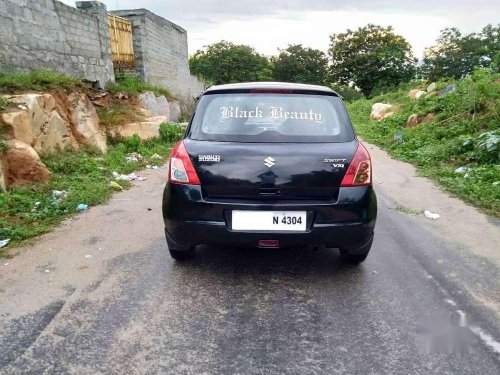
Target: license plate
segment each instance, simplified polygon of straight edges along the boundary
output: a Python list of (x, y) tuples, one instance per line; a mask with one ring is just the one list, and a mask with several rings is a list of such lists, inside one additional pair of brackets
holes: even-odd
[(232, 210), (232, 229), (235, 230), (260, 231), (285, 231), (304, 232), (306, 229), (306, 211), (260, 211), (238, 210)]

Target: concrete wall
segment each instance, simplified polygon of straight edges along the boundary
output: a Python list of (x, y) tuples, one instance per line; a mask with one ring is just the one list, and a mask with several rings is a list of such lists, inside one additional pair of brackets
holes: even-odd
[(203, 91), (203, 84), (190, 74), (188, 63), (188, 55), (187, 32), (179, 26), (145, 9), (138, 9), (134, 10), (125, 10), (113, 11), (116, 15), (132, 20), (134, 51), (136, 58), (137, 73), (146, 81), (155, 84), (166, 86), (177, 96), (195, 96)]
[(102, 3), (95, 1), (87, 1), (77, 2), (78, 9), (66, 5), (56, 0), (0, 0), (0, 68), (23, 70), (44, 69), (54, 70), (94, 82), (98, 82), (101, 86), (110, 81), (114, 81), (113, 65), (111, 59), (111, 55), (106, 7)]

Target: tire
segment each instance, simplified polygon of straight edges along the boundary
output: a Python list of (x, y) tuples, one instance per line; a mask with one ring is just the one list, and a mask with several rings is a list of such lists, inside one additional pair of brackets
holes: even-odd
[(168, 246), (169, 252), (172, 258), (178, 261), (185, 261), (190, 259), (194, 256), (195, 250), (195, 246), (184, 245), (176, 243), (169, 235), (167, 231), (165, 230), (166, 237), (166, 241)]
[(373, 239), (373, 234), (368, 242), (364, 245), (359, 248), (355, 249), (340, 249), (341, 260), (346, 263), (356, 265), (362, 263), (367, 258), (372, 245)]
[(183, 251), (169, 249), (169, 254), (170, 252), (171, 257), (177, 261), (186, 261), (194, 257), (194, 248), (192, 248), (188, 250), (181, 250)]
[(361, 254), (350, 254), (343, 252), (341, 252), (341, 260), (345, 263), (356, 265), (361, 263), (367, 259), (369, 253)]

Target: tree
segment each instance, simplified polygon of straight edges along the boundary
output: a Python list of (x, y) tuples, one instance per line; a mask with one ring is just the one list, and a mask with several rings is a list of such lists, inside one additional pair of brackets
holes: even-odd
[(349, 29), (344, 33), (330, 35), (331, 41), (329, 51), (332, 61), (330, 71), (332, 81), (345, 85), (353, 84), (361, 90), (365, 96), (369, 96), (374, 87), (395, 87), (400, 83), (414, 78), (416, 61), (413, 56), (410, 44), (401, 36), (394, 33), (392, 27), (385, 27), (369, 24), (354, 31)]
[(292, 82), (316, 84), (324, 84), (327, 73), (328, 59), (325, 53), (320, 50), (304, 47), (300, 44), (289, 45), (287, 49), (279, 50), (279, 56), (272, 58), (273, 68), (273, 76), (275, 80), (287, 82)]
[(207, 46), (205, 50), (198, 50), (189, 60), (190, 72), (202, 79), (208, 81), (214, 84), (219, 84), (240, 82), (269, 80), (271, 76), (271, 69), (270, 64), (267, 58), (257, 53), (252, 47), (245, 45), (236, 45), (226, 41), (222, 41), (217, 43)]
[(443, 77), (460, 78), (472, 72), (474, 68), (483, 67), (490, 67), (495, 68), (500, 51), (500, 25), (496, 27), (488, 25), (479, 33), (474, 33), (463, 35), (457, 28), (447, 28), (441, 31), (440, 37), (437, 40), (437, 45), (427, 48), (424, 55), (424, 62), (420, 70), (422, 76), (431, 80), (435, 80)]

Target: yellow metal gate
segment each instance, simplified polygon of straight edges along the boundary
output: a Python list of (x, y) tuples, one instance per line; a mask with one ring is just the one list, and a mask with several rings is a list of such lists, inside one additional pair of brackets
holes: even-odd
[(108, 20), (110, 37), (112, 56), (112, 60), (115, 67), (130, 68), (135, 67), (132, 33), (132, 26), (130, 21), (124, 18), (112, 14), (108, 14)]

